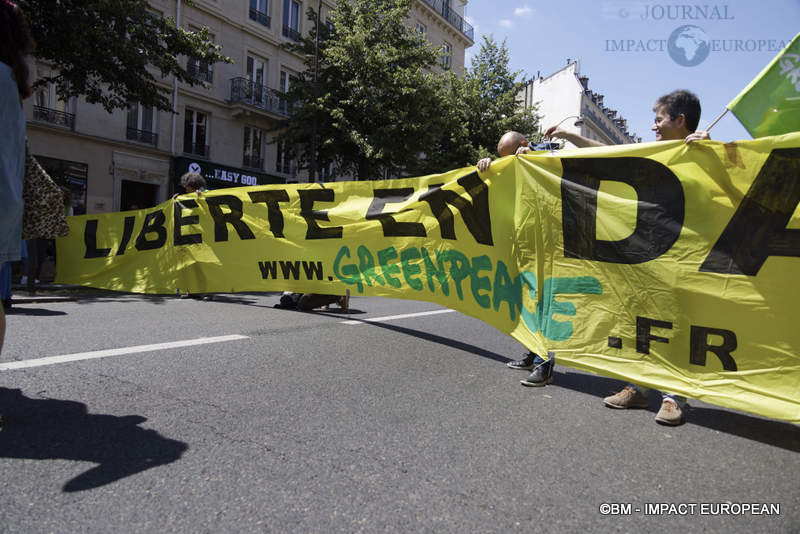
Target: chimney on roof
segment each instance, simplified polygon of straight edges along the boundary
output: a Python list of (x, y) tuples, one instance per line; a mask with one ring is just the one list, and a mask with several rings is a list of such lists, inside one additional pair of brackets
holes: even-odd
[(568, 65), (570, 64), (571, 60), (570, 58), (567, 58), (566, 63)]
[(584, 90), (588, 90), (588, 80), (589, 80), (588, 76), (584, 76), (586, 75), (578, 77), (578, 78), (583, 87)]

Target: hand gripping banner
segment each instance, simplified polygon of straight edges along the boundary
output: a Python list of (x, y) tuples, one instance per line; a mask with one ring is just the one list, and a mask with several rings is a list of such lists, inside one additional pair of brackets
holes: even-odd
[(58, 240), (58, 282), (140, 293), (282, 291), (381, 296), (430, 301), (485, 321), (540, 354), (553, 353), (565, 365), (769, 417), (800, 423), (800, 330), (795, 312), (800, 296), (800, 133), (725, 144), (717, 142), (665, 142), (534, 154), (500, 159), (481, 175), (473, 167), (425, 177), (393, 180), (243, 187), (182, 196), (150, 209), (70, 217), (71, 235)]

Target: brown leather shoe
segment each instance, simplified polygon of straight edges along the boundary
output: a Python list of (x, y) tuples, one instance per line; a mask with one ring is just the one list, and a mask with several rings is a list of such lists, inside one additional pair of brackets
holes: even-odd
[(605, 398), (604, 403), (606, 406), (617, 409), (648, 408), (648, 399), (637, 390), (630, 386), (626, 386), (624, 389), (614, 395)]
[(661, 407), (655, 418), (656, 422), (666, 425), (675, 426), (683, 424), (685, 420), (685, 410), (675, 402), (666, 399), (662, 401)]

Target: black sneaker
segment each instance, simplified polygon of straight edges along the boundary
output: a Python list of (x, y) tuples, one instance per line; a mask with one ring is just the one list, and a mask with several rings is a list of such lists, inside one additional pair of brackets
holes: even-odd
[(553, 382), (553, 377), (554, 357), (551, 355), (550, 359), (541, 363), (537, 362), (530, 375), (521, 381), (522, 385), (534, 387), (539, 387), (544, 386)]
[(507, 364), (508, 368), (523, 370), (528, 370), (532, 369), (534, 365), (534, 361), (537, 355), (534, 353), (530, 352), (522, 359), (509, 362)]

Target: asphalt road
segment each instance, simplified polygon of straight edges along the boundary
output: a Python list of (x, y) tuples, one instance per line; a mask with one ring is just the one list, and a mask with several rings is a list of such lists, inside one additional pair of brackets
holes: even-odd
[[(616, 411), (603, 407), (602, 398), (622, 387), (620, 382), (557, 366), (554, 385), (525, 389), (518, 381), (526, 375), (503, 364), (522, 355), (522, 346), (487, 325), (454, 312), (409, 316), (365, 324), (366, 319), (441, 310), (431, 303), (354, 297), (350, 315), (332, 312), (303, 313), (273, 309), (277, 295), (223, 295), (213, 301), (120, 295), (83, 297), (71, 302), (22, 303), (8, 318), (8, 330), (0, 364), (24, 359), (37, 366), (21, 369), (0, 368), (0, 411), (6, 415), (0, 438), (0, 533), (133, 532), (652, 532), (800, 533), (800, 427), (692, 401), (687, 424), (673, 429), (652, 421), (660, 400), (653, 392), (649, 410)], [(779, 514), (755, 515), (742, 505), (779, 505)], [(42, 358), (71, 354), (95, 358), (53, 362)], [(222, 338), (211, 344), (198, 338)]]

